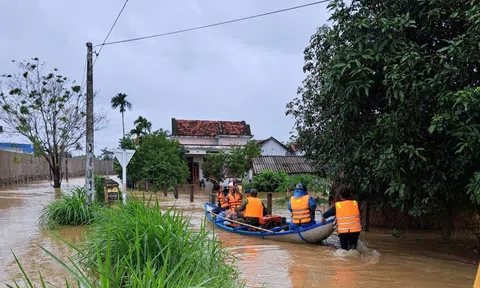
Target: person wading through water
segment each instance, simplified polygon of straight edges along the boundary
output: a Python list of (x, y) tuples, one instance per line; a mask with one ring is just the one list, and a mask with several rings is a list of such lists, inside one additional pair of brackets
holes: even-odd
[(337, 228), (342, 249), (346, 250), (357, 249), (357, 245), (360, 233), (362, 229), (358, 202), (352, 198), (353, 194), (353, 189), (348, 186), (341, 186), (339, 190), (340, 197), (340, 201), (337, 201), (334, 206), (328, 210), (323, 214), (323, 221), (332, 216), (336, 216)]
[(239, 217), (241, 217), (243, 211), (244, 223), (255, 226), (259, 226), (259, 218), (264, 216), (267, 214), (267, 210), (265, 206), (257, 196), (258, 195), (257, 191), (253, 189), (249, 192), (249, 196), (247, 196), (247, 201), (240, 206), (236, 212)]

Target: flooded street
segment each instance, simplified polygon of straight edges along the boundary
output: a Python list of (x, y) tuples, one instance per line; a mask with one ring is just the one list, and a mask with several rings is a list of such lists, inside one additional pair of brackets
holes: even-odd
[[(368, 243), (368, 248), (363, 249), (361, 257), (353, 257), (337, 256), (335, 245), (337, 241), (335, 236), (329, 237), (327, 246), (298, 245), (261, 240), (233, 234), (215, 229), (215, 233), (223, 243), (237, 258), (236, 263), (242, 278), (246, 280), (249, 287), (336, 287), (472, 287), (477, 267), (473, 262), (474, 256), (471, 250), (450, 249), (443, 246), (426, 243), (417, 244), (393, 237), (386, 230), (383, 234), (379, 232), (361, 233), (362, 243)], [(0, 227), (1, 231), (0, 266), (0, 277), (2, 284), (19, 275), (11, 250), (15, 253), (29, 274), (34, 274), (42, 264), (42, 273), (59, 281), (65, 274), (59, 266), (47, 255), (38, 248), (37, 243), (63, 258), (72, 253), (60, 241), (48, 232), (39, 230), (35, 223), (43, 206), (59, 196), (47, 181), (26, 186), (18, 186), (0, 190)], [(174, 206), (191, 216), (192, 225), (199, 226), (204, 219), (203, 205), (208, 196), (204, 193), (195, 195), (195, 202), (190, 204), (188, 194), (181, 194), (177, 201), (170, 193), (166, 199), (159, 192), (158, 197), (162, 208)], [(60, 229), (57, 233), (67, 240), (76, 243), (82, 240), (84, 227)], [(83, 179), (74, 179), (64, 185), (64, 189), (78, 185), (83, 185)], [(274, 207), (276, 213), (287, 215), (286, 208)], [(213, 230), (212, 226), (208, 223), (207, 228)]]

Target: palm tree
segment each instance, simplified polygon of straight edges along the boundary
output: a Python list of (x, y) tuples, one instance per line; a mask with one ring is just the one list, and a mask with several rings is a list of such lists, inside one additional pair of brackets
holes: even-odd
[(123, 137), (124, 138), (125, 138), (125, 134), (124, 117), (124, 113), (126, 109), (131, 110), (132, 108), (132, 104), (126, 100), (127, 96), (126, 94), (122, 93), (118, 93), (116, 96), (112, 97), (111, 102), (112, 109), (116, 109), (119, 108), (120, 112), (122, 115)]
[(139, 116), (134, 122), (134, 126), (135, 124), (137, 128), (140, 128), (141, 134), (145, 135), (151, 132), (152, 123), (145, 118), (141, 116)]
[(137, 143), (139, 143), (139, 141), (142, 135), (150, 134), (151, 130), (152, 123), (145, 118), (141, 116), (139, 116), (134, 122), (135, 128), (130, 131), (130, 134), (136, 134), (137, 136)]

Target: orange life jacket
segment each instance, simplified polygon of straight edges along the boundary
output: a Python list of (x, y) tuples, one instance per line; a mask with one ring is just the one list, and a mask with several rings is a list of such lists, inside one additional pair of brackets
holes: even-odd
[(309, 207), (309, 198), (310, 196), (308, 194), (296, 199), (293, 195), (290, 199), (290, 207), (292, 211), (292, 223), (295, 224), (303, 224), (308, 223), (312, 221), (311, 214)]
[(255, 197), (247, 197), (248, 202), (245, 208), (244, 217), (258, 218), (263, 217), (263, 206), (261, 200)]
[[(238, 209), (241, 206), (242, 202), (242, 197), (239, 193), (235, 193), (235, 195), (232, 195), (231, 193), (227, 195), (228, 199), (228, 203), (229, 209), (234, 210)], [(226, 202), (225, 200), (224, 202)]]
[(335, 207), (336, 215), (336, 220), (338, 232), (339, 234), (346, 233), (360, 232), (362, 228), (360, 219), (360, 215), (357, 201), (353, 200), (346, 200), (342, 201), (336, 202), (336, 209)]
[(226, 208), (230, 205), (224, 201), (225, 196), (222, 190), (220, 189), (217, 193), (217, 199), (220, 207), (222, 208)]

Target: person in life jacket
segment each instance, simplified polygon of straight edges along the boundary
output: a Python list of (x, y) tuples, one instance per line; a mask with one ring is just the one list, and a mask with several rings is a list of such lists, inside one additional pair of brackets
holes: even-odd
[(315, 199), (312, 196), (308, 195), (307, 188), (304, 184), (300, 183), (296, 186), (293, 196), (292, 195), (287, 205), (288, 210), (292, 213), (292, 219), (289, 225), (291, 229), (294, 229), (315, 224), (315, 210), (317, 206)]
[(244, 222), (250, 225), (259, 226), (259, 218), (264, 216), (267, 214), (267, 210), (265, 206), (257, 196), (258, 194), (256, 190), (252, 189), (247, 197), (247, 201), (242, 204), (237, 210), (237, 215), (241, 216), (241, 212), (243, 212)]
[(220, 185), (217, 183), (215, 183), (213, 187), (212, 192), (216, 192), (217, 193), (216, 198), (217, 196), (217, 205), (219, 209), (219, 211), (223, 211), (227, 209), (228, 207), (228, 203), (226, 203), (225, 204), (224, 199), (226, 196)]
[(340, 201), (337, 201), (333, 207), (328, 210), (322, 215), (324, 219), (334, 216), (336, 217), (337, 226), (341, 247), (342, 249), (347, 250), (356, 249), (360, 232), (362, 229), (358, 202), (352, 199), (353, 191), (350, 187), (346, 186), (339, 187)]
[(224, 203), (227, 204), (229, 209), (234, 211), (238, 209), (241, 206), (243, 198), (241, 194), (236, 190), (235, 183), (230, 181), (229, 186), (229, 193), (224, 199)]

